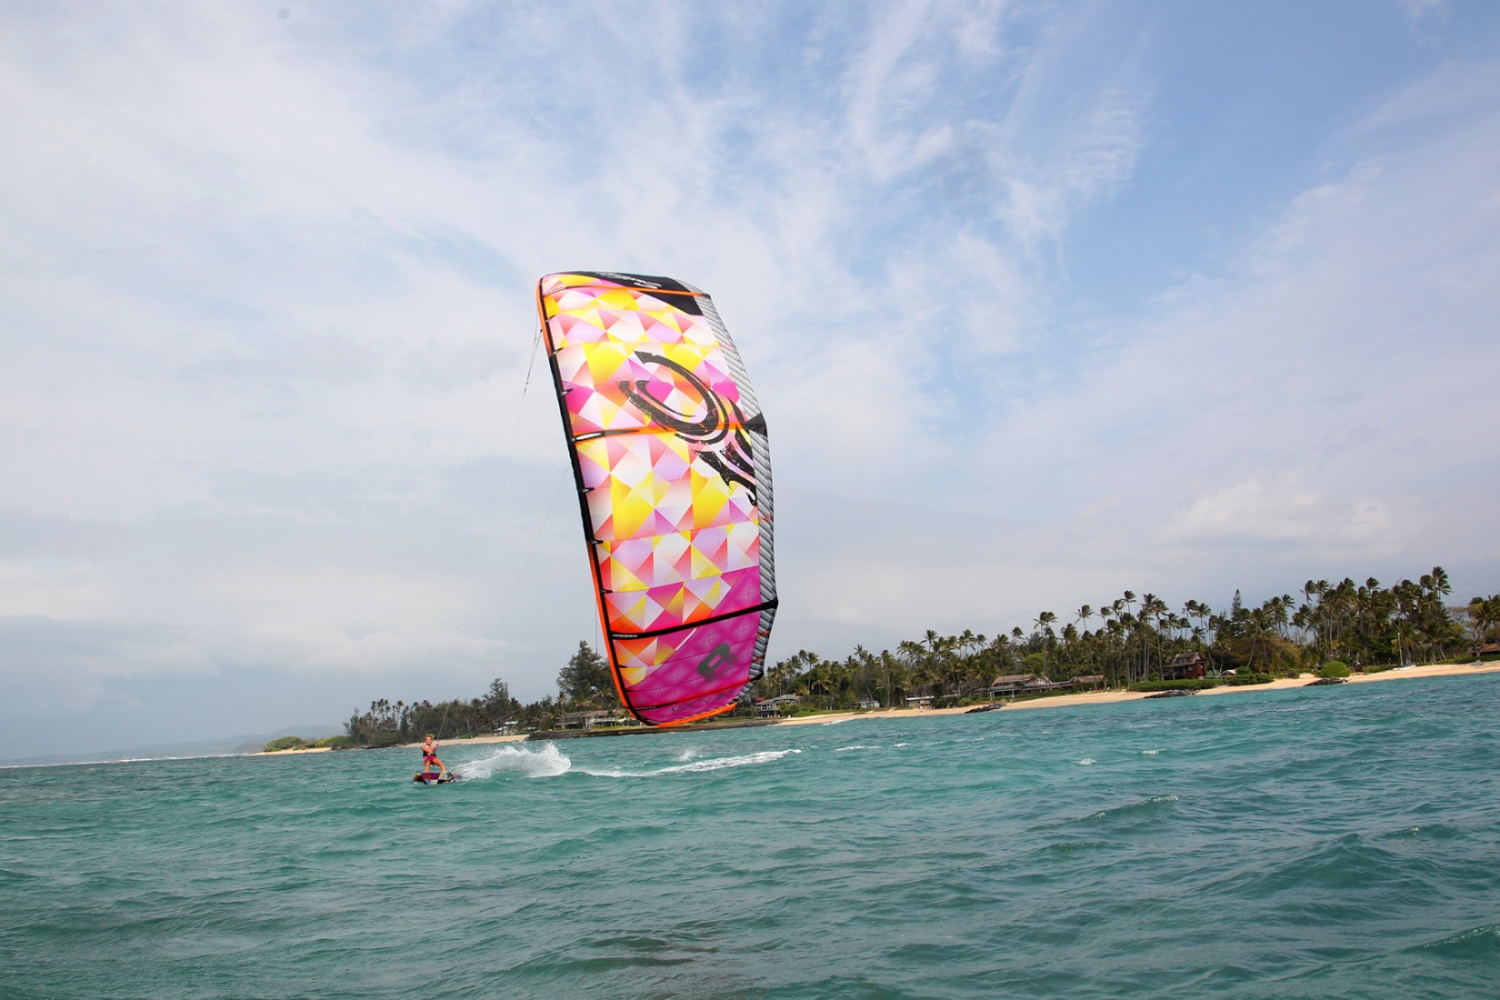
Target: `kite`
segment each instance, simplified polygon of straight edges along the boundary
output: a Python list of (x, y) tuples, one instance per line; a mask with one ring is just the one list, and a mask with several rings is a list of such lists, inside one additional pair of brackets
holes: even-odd
[(610, 667), (621, 702), (636, 719), (651, 725), (683, 724), (730, 711), (745, 688), (760, 677), (777, 603), (774, 574), (772, 483), (766, 423), (737, 350), (707, 293), (674, 279), (608, 272), (573, 272), (548, 275), (538, 283), (537, 305), (578, 492)]

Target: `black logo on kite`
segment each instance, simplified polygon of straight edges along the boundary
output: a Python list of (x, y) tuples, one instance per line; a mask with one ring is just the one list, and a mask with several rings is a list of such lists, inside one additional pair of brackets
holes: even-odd
[[(703, 401), (703, 414), (694, 420), (648, 394), (649, 380), (621, 381), (617, 384), (627, 398), (648, 420), (671, 429), (685, 440), (698, 446), (698, 455), (728, 482), (738, 482), (750, 492), (752, 502), (757, 502), (750, 442), (742, 430), (748, 423), (735, 403), (721, 398), (710, 386), (683, 365), (655, 353), (640, 351), (632, 356), (640, 362), (666, 367), (680, 376)], [(749, 423), (763, 431), (764, 423), (754, 424), (758, 417)]]
[(735, 658), (728, 643), (721, 643), (701, 660), (696, 669), (699, 674), (705, 678), (711, 678), (722, 668), (733, 665)]

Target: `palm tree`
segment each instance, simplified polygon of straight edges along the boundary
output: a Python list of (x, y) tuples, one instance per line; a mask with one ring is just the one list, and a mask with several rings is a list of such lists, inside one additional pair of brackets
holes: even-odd
[(1482, 657), (1482, 647), (1487, 644), (1492, 631), (1500, 621), (1500, 593), (1486, 598), (1475, 596), (1468, 604), (1466, 611), (1470, 619), (1470, 626), (1473, 637), (1471, 648), (1477, 660)]
[(1042, 611), (1034, 621), (1038, 630), (1044, 633), (1043, 648), (1043, 680), (1047, 675), (1047, 655), (1051, 640), (1054, 635), (1051, 625), (1057, 620), (1057, 616), (1049, 611)]
[[(1124, 614), (1117, 617), (1112, 617), (1106, 620), (1104, 627), (1110, 638), (1109, 650), (1111, 663), (1113, 663), (1115, 649), (1123, 647), (1123, 636), (1125, 631)], [(1131, 680), (1128, 659), (1125, 663), (1125, 685), (1128, 686)], [(1118, 682), (1118, 670), (1115, 675)]]
[(1064, 641), (1065, 647), (1065, 651), (1071, 653), (1073, 645), (1079, 640), (1079, 633), (1076, 625), (1072, 623), (1068, 623), (1063, 629), (1061, 635)]
[(1142, 625), (1142, 680), (1149, 680), (1150, 648), (1153, 632), (1146, 619), (1155, 619), (1155, 632), (1159, 634), (1164, 616), (1170, 611), (1166, 603), (1155, 595), (1147, 593), (1142, 596), (1139, 619)]
[[(1088, 622), (1095, 614), (1093, 607), (1088, 604), (1083, 604), (1075, 613), (1075, 621), (1083, 626), (1084, 636), (1086, 640), (1088, 636)], [(1089, 667), (1091, 674), (1093, 670), (1092, 649), (1090, 648)]]

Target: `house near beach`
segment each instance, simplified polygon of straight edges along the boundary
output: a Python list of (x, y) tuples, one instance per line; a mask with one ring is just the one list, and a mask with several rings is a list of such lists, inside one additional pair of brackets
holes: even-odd
[(990, 688), (990, 697), (1014, 697), (1022, 692), (1027, 684), (1036, 679), (1034, 674), (1001, 675), (993, 679)]
[(1171, 662), (1163, 666), (1161, 670), (1161, 680), (1176, 680), (1199, 679), (1206, 677), (1207, 671), (1207, 662), (1201, 653), (1178, 653)]
[(858, 700), (855, 704), (855, 708), (859, 710), (870, 710), (877, 709), (881, 707), (879, 702), (872, 698), (866, 697)]
[(754, 706), (761, 717), (771, 717), (780, 714), (784, 707), (800, 704), (802, 700), (800, 696), (794, 694), (790, 695), (782, 695), (757, 701)]
[(1074, 680), (1053, 681), (1045, 677), (1032, 674), (1016, 674), (996, 677), (989, 687), (991, 698), (1013, 698), (1021, 694), (1044, 693), (1072, 688), (1075, 684)]
[(558, 718), (558, 729), (592, 729), (599, 725), (625, 725), (640, 724), (634, 719), (620, 714), (615, 710), (596, 710), (592, 711), (565, 713)]

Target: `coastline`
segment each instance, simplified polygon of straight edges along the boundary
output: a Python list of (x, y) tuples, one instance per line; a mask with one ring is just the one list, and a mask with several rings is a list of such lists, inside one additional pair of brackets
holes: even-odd
[[(441, 746), (458, 746), (514, 742), (525, 741), (527, 734), (518, 734), (479, 736), (463, 739), (458, 738), (440, 741)], [(246, 755), (254, 757), (262, 757), (313, 754), (332, 752), (334, 747), (309, 747), (305, 748), (266, 752), (260, 751)], [(394, 745), (388, 749), (410, 749), (420, 747), (421, 741), (414, 741), (409, 743)]]
[[(923, 710), (904, 708), (879, 709), (867, 711), (829, 712), (772, 721), (773, 726), (794, 726), (831, 723), (863, 718), (893, 719), (920, 718), (966, 714), (978, 705)], [(1433, 677), (1478, 675), (1500, 673), (1500, 660), (1483, 663), (1422, 665), (1370, 674), (1353, 674), (1348, 679), (1348, 683), (1359, 684)], [(1151, 693), (1117, 690), (1106, 690), (1054, 696), (1004, 704), (998, 711), (1011, 711), (1107, 704), (1146, 699)], [(1306, 687), (1318, 678), (1315, 674), (1305, 673), (1296, 678), (1280, 678), (1264, 685), (1225, 686), (1199, 691), (1196, 696), (1218, 696)], [(442, 746), (462, 746), (526, 741), (528, 734), (509, 734), (445, 740)], [(317, 747), (269, 752), (261, 751), (248, 756), (280, 756), (331, 752), (331, 747)], [(404, 749), (419, 747), (421, 743), (414, 742), (397, 747)]]
[[(1425, 665), (1404, 669), (1394, 669), (1371, 674), (1352, 674), (1348, 681), (1355, 684), (1442, 676), (1461, 676), (1500, 673), (1500, 660), (1484, 663)], [(1005, 712), (1087, 705), (1109, 704), (1148, 698), (1154, 692), (1134, 692), (1122, 690), (1106, 690), (1054, 696), (1010, 703), (997, 710)], [(828, 713), (779, 721), (777, 725), (801, 725), (864, 717), (893, 718), (909, 718), (964, 714), (978, 706), (922, 710), (901, 708), (854, 712)], [(1305, 673), (1296, 678), (1279, 678), (1268, 684), (1218, 687), (1198, 692), (1198, 696), (1214, 696), (1302, 688), (1317, 680), (1317, 675)]]

